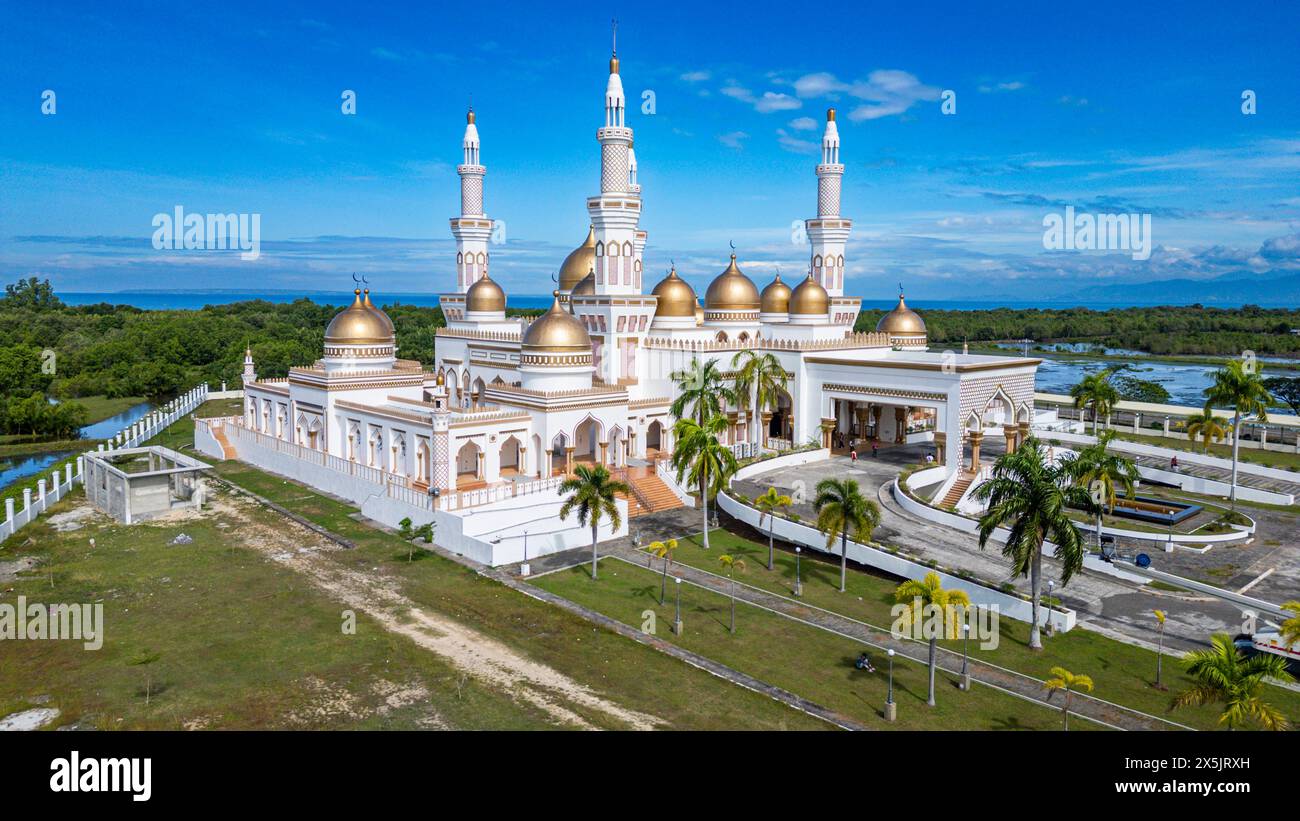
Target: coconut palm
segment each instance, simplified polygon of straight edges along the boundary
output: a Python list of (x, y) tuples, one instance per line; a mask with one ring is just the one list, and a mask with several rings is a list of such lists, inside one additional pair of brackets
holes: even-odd
[(1185, 421), (1185, 429), (1189, 440), (1202, 439), (1203, 452), (1208, 452), (1208, 448), (1212, 441), (1222, 441), (1226, 435), (1226, 429), (1208, 407), (1203, 412), (1190, 415)]
[(1277, 655), (1262, 653), (1247, 658), (1235, 647), (1228, 634), (1215, 634), (1211, 640), (1211, 648), (1189, 652), (1185, 657), (1188, 675), (1197, 682), (1191, 688), (1179, 694), (1172, 702), (1173, 709), (1219, 703), (1225, 706), (1218, 722), (1233, 730), (1252, 725), (1268, 730), (1286, 730), (1291, 725), (1282, 712), (1262, 700), (1261, 693), (1267, 677), (1288, 683), (1295, 679), (1287, 672), (1285, 659)]
[(1099, 549), (1101, 543), (1103, 511), (1113, 512), (1117, 498), (1117, 484), (1127, 498), (1132, 498), (1140, 476), (1133, 460), (1108, 452), (1108, 447), (1115, 436), (1115, 431), (1103, 431), (1098, 437), (1096, 443), (1086, 447), (1072, 457), (1067, 457), (1066, 461), (1073, 473), (1075, 482), (1087, 489), (1095, 508), (1096, 516), (1096, 530)]
[(678, 542), (675, 538), (662, 541), (651, 542), (648, 549), (653, 556), (663, 559), (663, 570), (659, 603), (663, 605), (665, 603), (667, 574), (672, 555), (678, 546)]
[(700, 487), (704, 526), (703, 535), (703, 548), (709, 549), (708, 499), (724, 487), (739, 467), (731, 449), (720, 442), (720, 436), (727, 430), (728, 420), (723, 414), (717, 413), (708, 418), (702, 425), (690, 418), (680, 418), (673, 429), (676, 442), (671, 461), (672, 467), (676, 469), (677, 482), (687, 481)]
[(753, 411), (751, 419), (756, 444), (761, 443), (761, 414), (763, 409), (777, 405), (779, 394), (785, 390), (788, 379), (787, 373), (775, 355), (769, 352), (759, 352), (752, 349), (743, 349), (733, 356), (730, 367), (737, 369), (734, 385), (736, 403), (746, 400), (750, 400)]
[(1111, 370), (1103, 370), (1096, 373), (1086, 375), (1081, 381), (1070, 389), (1070, 394), (1074, 399), (1074, 406), (1077, 410), (1088, 406), (1092, 412), (1092, 425), (1094, 436), (1097, 431), (1098, 419), (1104, 415), (1108, 415), (1120, 398), (1117, 390), (1110, 381)]
[(743, 558), (728, 554), (724, 554), (718, 557), (720, 563), (726, 571), (730, 583), (730, 624), (729, 629), (731, 633), (735, 634), (735, 581), (732, 576), (732, 572), (743, 572), (748, 568)]
[(942, 587), (941, 580), (937, 573), (929, 572), (921, 581), (907, 580), (896, 588), (895, 597), (896, 603), (912, 605), (899, 613), (900, 628), (906, 631), (912, 629), (913, 624), (926, 617), (928, 605), (935, 605), (929, 612), (943, 620), (942, 625), (929, 625), (929, 681), (927, 705), (935, 706), (935, 679), (938, 635), (942, 633), (945, 638), (957, 638), (957, 627), (965, 618), (965, 609), (972, 605), (966, 592), (958, 589), (948, 590)]
[(1162, 690), (1165, 689), (1162, 684), (1163, 639), (1164, 631), (1166, 620), (1166, 613), (1158, 608), (1152, 611), (1157, 621), (1158, 627), (1158, 640), (1157, 671), (1155, 687)]
[(1029, 576), (1031, 583), (1032, 622), (1029, 645), (1031, 649), (1042, 650), (1039, 622), (1043, 545), (1048, 539), (1056, 545), (1054, 555), (1062, 564), (1062, 584), (1066, 583), (1082, 566), (1085, 553), (1083, 537), (1068, 513), (1070, 506), (1092, 511), (1092, 500), (1086, 489), (1074, 481), (1070, 459), (1049, 464), (1043, 445), (1032, 436), (1013, 452), (999, 457), (993, 466), (991, 478), (976, 488), (972, 497), (987, 504), (986, 511), (979, 521), (979, 546), (983, 550), (996, 529), (1008, 522), (1010, 531), (1001, 553), (1012, 561), (1014, 573)]
[(591, 579), (597, 579), (597, 547), (598, 527), (603, 519), (609, 519), (613, 531), (621, 527), (621, 517), (615, 500), (619, 494), (630, 494), (630, 489), (625, 483), (615, 480), (604, 466), (577, 465), (572, 474), (559, 485), (559, 494), (570, 493), (559, 511), (560, 520), (566, 520), (576, 509), (579, 526), (590, 525), (592, 537), (592, 560)]
[(1231, 509), (1236, 510), (1238, 463), (1241, 421), (1243, 416), (1253, 415), (1261, 422), (1267, 422), (1267, 408), (1273, 401), (1256, 369), (1239, 360), (1233, 360), (1214, 373), (1214, 384), (1205, 390), (1207, 406), (1214, 405), (1232, 408), (1233, 418)]
[(827, 551), (831, 550), (837, 536), (841, 544), (841, 569), (840, 592), (844, 592), (846, 587), (847, 543), (850, 531), (858, 542), (867, 542), (880, 522), (880, 511), (876, 503), (861, 494), (856, 480), (827, 478), (818, 483), (814, 503), (817, 514), (817, 527), (827, 538)]
[(1044, 682), (1044, 686), (1049, 692), (1049, 700), (1055, 692), (1060, 691), (1064, 693), (1064, 698), (1062, 707), (1063, 717), (1063, 730), (1068, 731), (1069, 706), (1074, 692), (1091, 692), (1094, 687), (1093, 681), (1089, 676), (1081, 674), (1075, 674), (1064, 668), (1059, 666), (1050, 668), (1051, 677)]
[(692, 418), (701, 426), (710, 417), (724, 412), (728, 403), (732, 398), (732, 392), (716, 361), (703, 362), (696, 357), (687, 368), (676, 370), (669, 377), (676, 384), (677, 394), (669, 410), (676, 419)]
[(1291, 617), (1283, 621), (1280, 627), (1280, 640), (1284, 647), (1300, 643), (1300, 600), (1286, 602), (1281, 605), (1282, 609), (1295, 614)]
[(774, 515), (777, 510), (784, 510), (792, 504), (791, 496), (780, 494), (774, 486), (769, 486), (766, 492), (754, 499), (754, 505), (760, 512), (759, 527), (761, 528), (764, 516), (769, 518), (769, 552), (767, 566), (768, 571), (774, 570)]

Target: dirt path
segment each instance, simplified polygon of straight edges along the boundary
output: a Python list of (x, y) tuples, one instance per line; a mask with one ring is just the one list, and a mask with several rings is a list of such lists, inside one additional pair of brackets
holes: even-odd
[(214, 511), (240, 521), (242, 543), (273, 561), (297, 571), (347, 607), (365, 613), (390, 631), (406, 636), (421, 647), (444, 658), (460, 670), (545, 712), (560, 724), (586, 729), (597, 729), (569, 704), (610, 717), (632, 729), (649, 730), (668, 723), (659, 718), (621, 707), (590, 688), (545, 665), (529, 659), (500, 642), (458, 622), (421, 608), (399, 592), (397, 579), (350, 569), (326, 555), (342, 548), (288, 519), (274, 528), (247, 515), (251, 502), (221, 494), (211, 500)]

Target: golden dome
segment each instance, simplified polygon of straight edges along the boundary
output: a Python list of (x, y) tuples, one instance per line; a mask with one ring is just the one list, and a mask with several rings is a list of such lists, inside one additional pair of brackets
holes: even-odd
[(574, 352), (592, 353), (591, 340), (582, 323), (561, 305), (558, 290), (553, 292), (554, 300), (550, 310), (529, 325), (522, 338), (522, 348), (526, 350), (563, 353)]
[(325, 332), (326, 343), (345, 344), (373, 344), (390, 345), (394, 343), (394, 336), (391, 323), (383, 312), (372, 305), (369, 307), (362, 301), (361, 292), (358, 288), (354, 293), (354, 302), (331, 320)]
[(791, 288), (782, 281), (778, 271), (773, 281), (764, 288), (761, 294), (761, 313), (782, 314), (788, 313), (791, 294)]
[(925, 324), (919, 315), (906, 306), (903, 295), (900, 293), (898, 304), (894, 309), (881, 318), (876, 327), (876, 332), (884, 332), (894, 335), (923, 335), (927, 333)]
[(377, 315), (384, 324), (391, 336), (395, 333), (395, 328), (393, 323), (386, 313), (370, 300), (370, 290), (367, 288), (362, 291), (363, 297), (363, 306)]
[(468, 289), (466, 296), (466, 312), (504, 312), (506, 305), (506, 296), (502, 288), (486, 273)]
[(698, 308), (698, 302), (693, 288), (678, 276), (674, 266), (666, 277), (656, 285), (652, 292), (658, 299), (655, 315), (665, 317), (694, 317)]
[(807, 278), (794, 289), (789, 304), (789, 313), (793, 315), (819, 315), (824, 316), (829, 313), (829, 298), (825, 289), (815, 280), (810, 272)]
[(594, 268), (596, 242), (594, 232), (594, 226), (591, 226), (585, 242), (567, 256), (560, 269), (558, 287), (562, 291), (571, 292)]
[(707, 310), (750, 311), (759, 309), (761, 301), (757, 286), (737, 267), (735, 254), (732, 254), (729, 267), (711, 282), (706, 292), (705, 306)]
[(594, 271), (591, 271), (584, 277), (578, 283), (572, 290), (571, 295), (595, 295), (595, 282)]

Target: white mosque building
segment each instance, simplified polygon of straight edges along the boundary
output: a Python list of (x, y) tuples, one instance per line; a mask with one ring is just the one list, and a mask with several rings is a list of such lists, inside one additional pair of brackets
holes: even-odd
[[(883, 443), (931, 443), (938, 461), (954, 472), (964, 468), (962, 442), (969, 442), (975, 462), (984, 435), (1004, 436), (1011, 448), (1029, 431), (1037, 360), (929, 351), (925, 322), (902, 299), (870, 333), (853, 333), (861, 299), (845, 295), (845, 251), (853, 220), (841, 214), (841, 183), (845, 171), (834, 109), (828, 110), (816, 177), (816, 215), (806, 220), (810, 256), (805, 276), (758, 285), (746, 275), (734, 252), (700, 298), (675, 269), (654, 285), (644, 281), (647, 234), (640, 227), (643, 197), (617, 56), (610, 59), (599, 142), (599, 190), (585, 201), (590, 225), (585, 241), (563, 260), (551, 309), (533, 320), (506, 317), (507, 294), (490, 274), (490, 219), (483, 185), (487, 172), (474, 111), (469, 112), (462, 147), (460, 214), (449, 221), (457, 244), (453, 287), (439, 297), (448, 325), (437, 330), (435, 366), (399, 359), (393, 324), (362, 290), (328, 325), (321, 359), (291, 370), (287, 379), (257, 379), (250, 355), (245, 362), (245, 409), (240, 427), (321, 455), (320, 460), (430, 499), (440, 511), (472, 511), (475, 497), (492, 504), (524, 492), (547, 491), (577, 463), (601, 463), (614, 469), (653, 464), (673, 451), (672, 374), (695, 359), (715, 361), (727, 373), (738, 350), (772, 352), (787, 372), (787, 389), (757, 420), (746, 407), (731, 407), (727, 440), (746, 453), (875, 438)], [(647, 484), (660, 481), (653, 470), (642, 473)]]

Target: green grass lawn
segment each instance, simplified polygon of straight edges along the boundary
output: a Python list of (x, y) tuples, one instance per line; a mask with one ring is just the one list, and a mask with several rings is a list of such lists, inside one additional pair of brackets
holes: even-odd
[[(665, 605), (659, 605), (660, 574), (608, 557), (601, 562), (599, 580), (591, 580), (588, 567), (575, 567), (536, 579), (538, 586), (636, 627), (645, 624), (647, 611), (654, 612), (656, 634), (710, 658), (813, 701), (875, 729), (949, 730), (966, 729), (1060, 729), (1061, 712), (979, 684), (968, 694), (957, 689), (958, 677), (941, 671), (936, 678), (936, 707), (927, 707), (927, 665), (896, 657), (894, 684), (899, 716), (892, 726), (883, 717), (888, 675), (884, 653), (874, 653), (878, 672), (869, 675), (852, 666), (862, 647), (859, 642), (738, 602), (736, 634), (729, 633), (729, 598), (691, 585), (682, 585), (684, 632), (680, 638), (670, 633), (676, 608), (672, 589)], [(1103, 726), (1072, 716), (1072, 728), (1095, 729)]]
[[(971, 656), (1041, 679), (1048, 677), (1050, 668), (1056, 665), (1094, 678), (1094, 696), (1200, 729), (1215, 729), (1218, 713), (1213, 707), (1185, 708), (1176, 712), (1167, 711), (1172, 695), (1191, 686), (1177, 658), (1168, 653), (1164, 659), (1163, 682), (1169, 689), (1165, 693), (1155, 689), (1156, 653), (1079, 628), (1044, 639), (1045, 650), (1039, 652), (1028, 649), (1029, 625), (1007, 618), (1001, 619), (999, 648), (984, 651), (971, 644)], [(899, 579), (850, 569), (847, 580), (847, 592), (839, 593), (839, 563), (805, 556), (801, 562), (804, 602), (887, 630), (892, 622), (891, 609)], [(747, 571), (737, 576), (742, 583), (790, 597), (795, 573), (795, 554), (777, 548), (774, 571), (766, 570), (767, 546), (724, 531), (710, 531), (711, 550), (700, 548), (697, 537), (681, 541), (674, 560), (720, 574), (718, 556), (727, 553), (745, 558)], [(1300, 724), (1300, 693), (1280, 688), (1270, 688), (1268, 700)], [(960, 641), (939, 642), (958, 653), (962, 650)], [(1154, 616), (1151, 640), (1156, 640)]]
[[(1239, 449), (1239, 461), (1293, 471), (1300, 471), (1300, 454), (1259, 449), (1248, 446), (1244, 443)], [(1138, 434), (1116, 429), (1118, 439), (1184, 451), (1200, 453), (1205, 452), (1201, 441), (1194, 442), (1155, 435)], [(1230, 445), (1215, 443), (1209, 446), (1208, 455), (1231, 460), (1232, 450)]]

